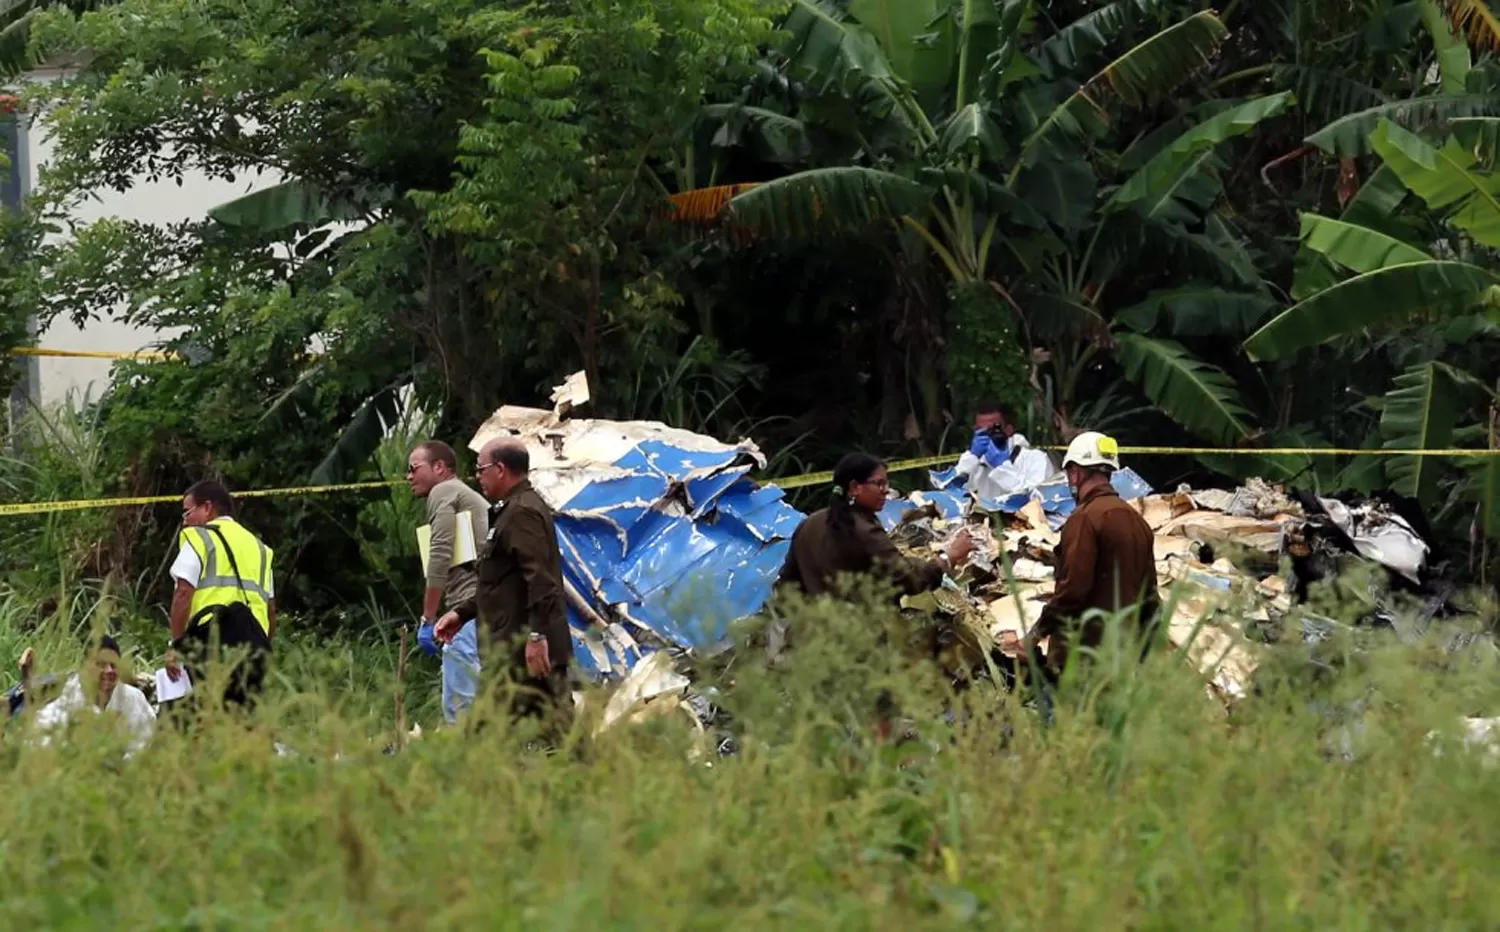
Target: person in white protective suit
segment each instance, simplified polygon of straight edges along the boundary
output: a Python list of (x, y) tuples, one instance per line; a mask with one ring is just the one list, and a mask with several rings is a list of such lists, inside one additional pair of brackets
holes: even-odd
[(1056, 466), (1045, 452), (1031, 448), (1026, 436), (1016, 431), (1014, 419), (1009, 409), (997, 403), (986, 403), (977, 409), (974, 424), (974, 433), (970, 448), (960, 458), (955, 472), (964, 479), (964, 488), (981, 498), (1003, 498), (1032, 489), (1046, 481), (1057, 473)]

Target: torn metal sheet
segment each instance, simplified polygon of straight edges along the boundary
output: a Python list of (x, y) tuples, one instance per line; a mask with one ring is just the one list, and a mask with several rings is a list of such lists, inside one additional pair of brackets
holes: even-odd
[(510, 435), (525, 444), (531, 457), (531, 483), (554, 510), (565, 579), (571, 591), (569, 614), (579, 666), (591, 676), (621, 678), (653, 652), (668, 648), (709, 654), (727, 646), (729, 623), (757, 612), (767, 599), (785, 557), (790, 536), (803, 518), (774, 486), (758, 487), (747, 474), (766, 460), (751, 440), (730, 443), (650, 421), (611, 421), (563, 416), (589, 399), (587, 380), (578, 372), (553, 391), (553, 410), (505, 406), (484, 423), (468, 444), (476, 452), (492, 439)]

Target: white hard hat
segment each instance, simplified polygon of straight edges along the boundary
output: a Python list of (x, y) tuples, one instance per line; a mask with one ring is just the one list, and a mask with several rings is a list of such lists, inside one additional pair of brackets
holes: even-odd
[(1112, 438), (1099, 432), (1089, 431), (1080, 434), (1070, 443), (1063, 461), (1063, 466), (1074, 465), (1085, 467), (1093, 467), (1106, 466), (1116, 470), (1120, 468), (1118, 443)]

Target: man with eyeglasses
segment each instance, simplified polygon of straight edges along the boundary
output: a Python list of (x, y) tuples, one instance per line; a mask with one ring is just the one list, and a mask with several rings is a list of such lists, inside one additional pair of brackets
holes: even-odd
[(450, 642), (463, 625), (477, 618), (486, 678), (508, 675), (516, 690), (510, 706), (513, 717), (534, 718), (541, 721), (543, 742), (555, 747), (571, 723), (572, 701), (568, 675), (572, 644), (566, 616), (561, 558), (551, 509), (529, 483), (529, 454), (517, 438), (499, 438), (484, 445), (475, 472), (486, 497), (495, 503), (490, 510), (490, 528), (479, 554), (477, 593), (450, 610), (436, 625), (437, 640)]
[[(418, 642), (426, 653), (442, 655), (442, 706), (445, 720), (451, 725), (474, 702), (480, 665), (475, 623), (466, 623), (448, 643), (439, 645), (434, 637), (435, 621), (443, 604), (450, 608), (474, 597), (477, 586), (473, 548), (484, 538), (489, 526), (489, 503), (457, 476), (457, 457), (451, 446), (440, 441), (427, 441), (417, 446), (408, 457), (406, 479), (414, 495), (425, 500), (429, 540)], [(470, 522), (466, 534), (459, 522)]]
[(201, 684), (205, 665), (220, 659), (208, 653), (215, 640), (221, 650), (244, 649), (249, 654), (234, 668), (224, 691), (225, 702), (250, 710), (262, 688), (266, 664), (277, 629), (273, 569), (274, 551), (234, 519), (234, 500), (225, 486), (209, 479), (195, 484), (184, 494), (179, 552), (169, 571), (176, 583), (168, 618), (174, 647), (165, 667), (174, 682), (181, 674), (177, 651), (185, 652), (191, 678)]

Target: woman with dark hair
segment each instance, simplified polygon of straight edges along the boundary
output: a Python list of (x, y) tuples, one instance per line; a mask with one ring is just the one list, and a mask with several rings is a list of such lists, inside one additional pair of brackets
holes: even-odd
[(811, 598), (831, 592), (839, 576), (876, 574), (894, 582), (902, 594), (912, 595), (938, 588), (945, 572), (964, 562), (973, 551), (973, 544), (966, 531), (953, 539), (946, 553), (928, 562), (902, 556), (877, 517), (886, 502), (889, 486), (887, 468), (880, 459), (860, 452), (846, 455), (834, 470), (834, 490), (829, 506), (810, 515), (794, 532), (788, 555), (778, 580), (777, 589), (794, 584)]

